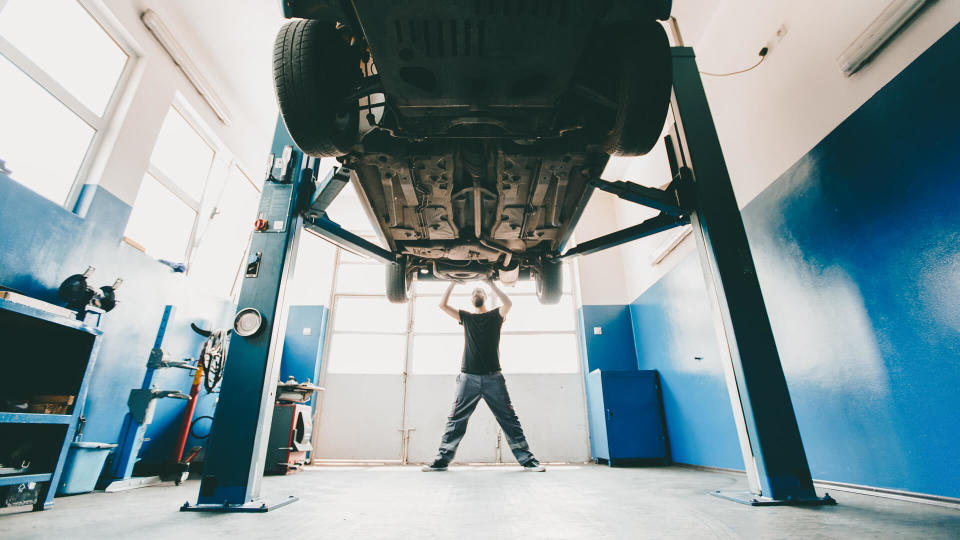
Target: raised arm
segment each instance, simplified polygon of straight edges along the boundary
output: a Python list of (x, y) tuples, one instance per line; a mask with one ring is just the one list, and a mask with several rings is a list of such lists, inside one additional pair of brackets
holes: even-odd
[(460, 315), (458, 310), (449, 305), (449, 298), (457, 282), (451, 281), (443, 294), (439, 307), (446, 313), (458, 321), (460, 321)]
[(504, 319), (512, 307), (512, 302), (507, 295), (498, 288), (492, 278), (488, 278), (487, 281), (491, 289), (501, 302), (500, 313)]

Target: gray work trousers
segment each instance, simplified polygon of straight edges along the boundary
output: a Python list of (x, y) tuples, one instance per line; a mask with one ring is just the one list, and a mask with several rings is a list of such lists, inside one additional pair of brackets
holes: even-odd
[(454, 405), (447, 422), (436, 460), (447, 463), (453, 460), (458, 446), (465, 434), (468, 421), (482, 397), (498, 422), (506, 438), (515, 457), (520, 464), (524, 464), (535, 457), (530, 451), (521, 426), (510, 400), (503, 375), (498, 372), (493, 374), (481, 375), (462, 373), (457, 377), (457, 386)]

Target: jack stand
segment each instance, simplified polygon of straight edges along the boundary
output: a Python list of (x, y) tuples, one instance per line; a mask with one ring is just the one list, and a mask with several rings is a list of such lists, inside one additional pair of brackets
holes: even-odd
[[(158, 369), (166, 368), (197, 369), (187, 361), (173, 361), (168, 359), (161, 348), (167, 327), (175, 312), (175, 307), (169, 305), (165, 307), (154, 345), (147, 363), (147, 370), (140, 388), (131, 390), (128, 401), (129, 411), (125, 418), (121, 433), (119, 446), (115, 452), (111, 470), (113, 480), (105, 488), (106, 492), (125, 491), (159, 483), (169, 480), (160, 476), (144, 477), (133, 477), (133, 470), (144, 439), (148, 425), (152, 422), (157, 400), (162, 398), (189, 399), (188, 395), (176, 390), (158, 390), (153, 387), (153, 379)], [(177, 478), (169, 478), (179, 484), (185, 477), (185, 473), (180, 473)]]

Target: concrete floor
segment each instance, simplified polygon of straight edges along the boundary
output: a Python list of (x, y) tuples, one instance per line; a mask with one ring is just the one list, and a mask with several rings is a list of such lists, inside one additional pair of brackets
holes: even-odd
[(753, 538), (960, 538), (960, 510), (842, 492), (831, 493), (840, 503), (835, 507), (807, 508), (778, 507), (752, 508), (708, 495), (712, 489), (745, 489), (743, 475), (675, 467), (618, 469), (592, 465), (549, 466), (546, 473), (522, 473), (517, 466), (454, 467), (446, 473), (423, 473), (414, 467), (386, 466), (332, 466), (311, 468), (291, 477), (266, 477), (263, 492), (267, 497), (297, 495), (300, 501), (266, 514), (202, 514), (177, 512), (184, 500), (195, 501), (199, 482), (191, 481), (182, 486), (156, 486), (123, 493), (96, 493), (56, 499), (55, 508), (46, 512), (0, 516), (0, 536), (6, 540), (29, 538), (133, 538), (140, 540), (155, 538), (411, 538)]

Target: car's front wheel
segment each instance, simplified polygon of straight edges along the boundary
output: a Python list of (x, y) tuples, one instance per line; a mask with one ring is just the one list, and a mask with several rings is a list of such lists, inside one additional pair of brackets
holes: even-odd
[(558, 304), (562, 296), (563, 282), (562, 263), (554, 261), (546, 260), (542, 262), (539, 270), (536, 275), (536, 289), (537, 295), (541, 303), (547, 305)]
[(343, 39), (333, 23), (315, 20), (296, 19), (286, 23), (279, 32), (275, 41), (273, 65), (275, 88), (279, 106), (286, 127), (297, 146), (305, 153), (317, 157), (334, 157), (346, 154), (357, 141), (359, 125), (359, 103), (355, 101), (345, 103), (344, 100), (362, 79), (358, 54)]

